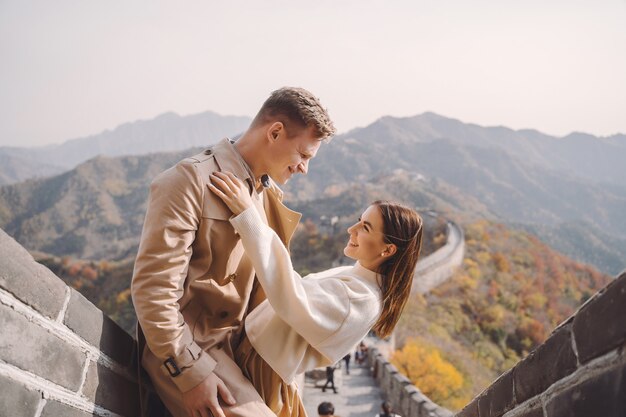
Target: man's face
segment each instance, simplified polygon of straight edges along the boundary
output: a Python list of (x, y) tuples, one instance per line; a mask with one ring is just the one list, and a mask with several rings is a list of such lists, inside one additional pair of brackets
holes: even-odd
[(298, 173), (307, 174), (309, 161), (316, 155), (322, 141), (316, 136), (314, 127), (309, 127), (300, 131), (297, 135), (288, 138), (285, 129), (281, 132), (273, 143), (268, 164), (267, 174), (278, 184), (285, 184), (294, 174)]

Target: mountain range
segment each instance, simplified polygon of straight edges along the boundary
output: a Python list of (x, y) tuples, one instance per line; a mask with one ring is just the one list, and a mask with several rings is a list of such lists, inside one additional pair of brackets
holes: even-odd
[(239, 134), (247, 128), (251, 119), (245, 116), (224, 116), (208, 111), (203, 113), (185, 116), (181, 116), (172, 112), (162, 114), (151, 120), (142, 120), (123, 124), (112, 130), (108, 130), (96, 135), (70, 140), (61, 144), (30, 148), (10, 147), (0, 147), (0, 184), (9, 184), (36, 177), (44, 177), (64, 172), (87, 160), (100, 155), (106, 156), (138, 155), (158, 152), (177, 151), (199, 146), (208, 146), (221, 138)]
[[(408, 118), (383, 117), (367, 127), (352, 130), (322, 145), (306, 177), (298, 176), (284, 187), (288, 203), (310, 216), (333, 215), (352, 215), (371, 199), (382, 197), (404, 201), (422, 208), (439, 210), (460, 218), (487, 218), (532, 231), (562, 252), (614, 275), (625, 267), (626, 253), (626, 168), (626, 136), (620, 134), (603, 139), (580, 133), (558, 139), (532, 130), (517, 131), (501, 127), (481, 127), (430, 113)], [(160, 171), (202, 148), (137, 156), (94, 158), (65, 173), (45, 179), (34, 179), (0, 188), (0, 226), (30, 249), (93, 259), (122, 259), (133, 254), (139, 238), (150, 180)], [(142, 149), (157, 149), (167, 137), (159, 128), (168, 118), (176, 118), (178, 135), (203, 139), (203, 146), (220, 139), (199, 128), (198, 118), (182, 118), (169, 114), (134, 127), (153, 134), (156, 146)], [(130, 123), (111, 132), (133, 131)], [(142, 143), (149, 144), (150, 133), (141, 133)], [(66, 167), (78, 158), (64, 161)], [(191, 140), (176, 139), (181, 143), (189, 144)]]

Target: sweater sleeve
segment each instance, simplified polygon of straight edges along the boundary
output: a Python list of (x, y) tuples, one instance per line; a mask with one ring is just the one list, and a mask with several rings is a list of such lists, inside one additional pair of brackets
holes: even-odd
[(313, 346), (317, 346), (337, 331), (350, 313), (350, 301), (347, 287), (337, 274), (319, 279), (302, 279), (298, 273), (294, 271), (289, 254), (281, 240), (271, 228), (263, 223), (255, 208), (249, 208), (230, 220), (235, 230), (239, 233), (245, 250), (252, 262), (258, 279), (264, 290), (269, 302), (277, 315), (303, 337)]

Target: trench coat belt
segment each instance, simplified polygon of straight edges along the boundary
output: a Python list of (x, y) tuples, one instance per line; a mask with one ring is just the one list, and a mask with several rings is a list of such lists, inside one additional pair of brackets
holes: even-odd
[(174, 377), (178, 376), (182, 373), (182, 369), (190, 365), (193, 361), (197, 360), (202, 353), (202, 349), (196, 343), (192, 343), (184, 349), (184, 351), (179, 355), (175, 357), (170, 357), (164, 361), (161, 368), (165, 374)]

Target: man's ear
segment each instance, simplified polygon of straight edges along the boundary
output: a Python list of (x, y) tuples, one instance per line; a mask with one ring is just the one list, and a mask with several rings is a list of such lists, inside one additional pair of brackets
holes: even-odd
[(282, 122), (274, 122), (268, 127), (267, 132), (267, 140), (271, 142), (277, 141), (280, 136), (285, 134), (285, 131), (284, 126)]

